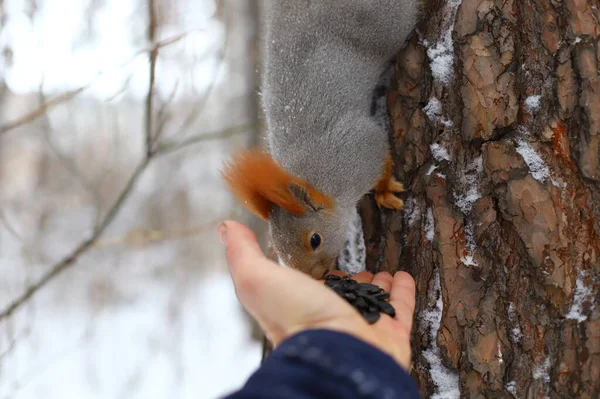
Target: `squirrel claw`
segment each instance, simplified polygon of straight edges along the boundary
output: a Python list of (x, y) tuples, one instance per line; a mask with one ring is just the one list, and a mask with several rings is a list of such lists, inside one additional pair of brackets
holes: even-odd
[(396, 210), (400, 210), (403, 206), (403, 201), (395, 196), (393, 193), (399, 193), (404, 192), (404, 188), (403, 184), (397, 181), (392, 174), (393, 168), (391, 155), (390, 157), (389, 153), (385, 160), (383, 173), (381, 177), (375, 185), (375, 198), (378, 206)]
[(387, 185), (387, 191), (392, 192), (401, 193), (405, 191), (404, 188), (403, 184), (397, 181), (393, 177), (388, 180)]
[(375, 197), (377, 203), (379, 207), (383, 207), (396, 210), (400, 210), (404, 204), (402, 200), (398, 198), (391, 192), (387, 191), (383, 192), (376, 192)]

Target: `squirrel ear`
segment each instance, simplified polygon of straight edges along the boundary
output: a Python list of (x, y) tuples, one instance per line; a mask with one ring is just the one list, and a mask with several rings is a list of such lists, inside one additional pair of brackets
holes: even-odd
[(320, 204), (312, 198), (307, 187), (299, 184), (295, 182), (292, 182), (288, 185), (288, 189), (292, 196), (298, 200), (303, 206), (305, 210), (315, 212), (323, 208), (322, 204)]
[[(291, 184), (309, 189), (309, 184), (292, 175), (275, 162), (268, 153), (258, 150), (243, 150), (235, 156), (231, 163), (226, 163), (221, 175), (228, 184), (231, 190), (245, 207), (254, 214), (267, 221), (273, 206), (278, 206), (291, 213), (298, 214), (304, 214), (308, 210), (300, 198), (294, 195), (289, 188)], [(321, 197), (328, 198), (322, 194)]]
[(292, 196), (298, 200), (303, 206), (306, 211), (316, 211), (327, 208), (333, 208), (333, 202), (331, 198), (309, 185), (303, 181), (295, 181), (288, 184), (288, 189)]

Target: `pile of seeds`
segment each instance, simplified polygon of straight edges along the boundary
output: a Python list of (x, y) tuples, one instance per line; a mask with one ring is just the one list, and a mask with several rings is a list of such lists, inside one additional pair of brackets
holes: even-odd
[(369, 324), (375, 323), (380, 317), (380, 313), (385, 313), (395, 318), (395, 309), (390, 303), (386, 301), (391, 295), (376, 285), (368, 283), (359, 283), (347, 276), (341, 277), (334, 275), (327, 275), (325, 278), (325, 285), (333, 290), (342, 297), (361, 313)]

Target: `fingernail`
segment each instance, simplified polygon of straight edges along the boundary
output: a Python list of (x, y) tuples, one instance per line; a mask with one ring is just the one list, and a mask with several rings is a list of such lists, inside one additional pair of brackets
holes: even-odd
[(221, 223), (218, 228), (219, 237), (222, 244), (227, 245), (227, 227), (225, 223)]

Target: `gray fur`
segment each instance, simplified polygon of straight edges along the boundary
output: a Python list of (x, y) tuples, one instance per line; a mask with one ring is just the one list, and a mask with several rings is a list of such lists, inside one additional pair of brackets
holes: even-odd
[[(373, 97), (382, 81), (389, 78), (390, 62), (403, 46), (417, 20), (419, 0), (268, 0), (267, 5), (267, 28), (265, 42), (265, 68), (262, 84), (262, 98), (268, 129), (269, 150), (274, 158), (293, 174), (307, 181), (319, 190), (336, 200), (334, 211), (310, 211), (299, 218), (275, 207), (269, 219), (275, 248), (284, 262), (308, 272), (317, 263), (328, 263), (342, 248), (357, 202), (372, 188), (382, 173), (385, 155), (389, 149), (386, 112), (380, 112), (381, 102)], [(302, 236), (312, 231), (319, 232), (323, 237), (323, 246), (309, 257), (298, 249)]]

